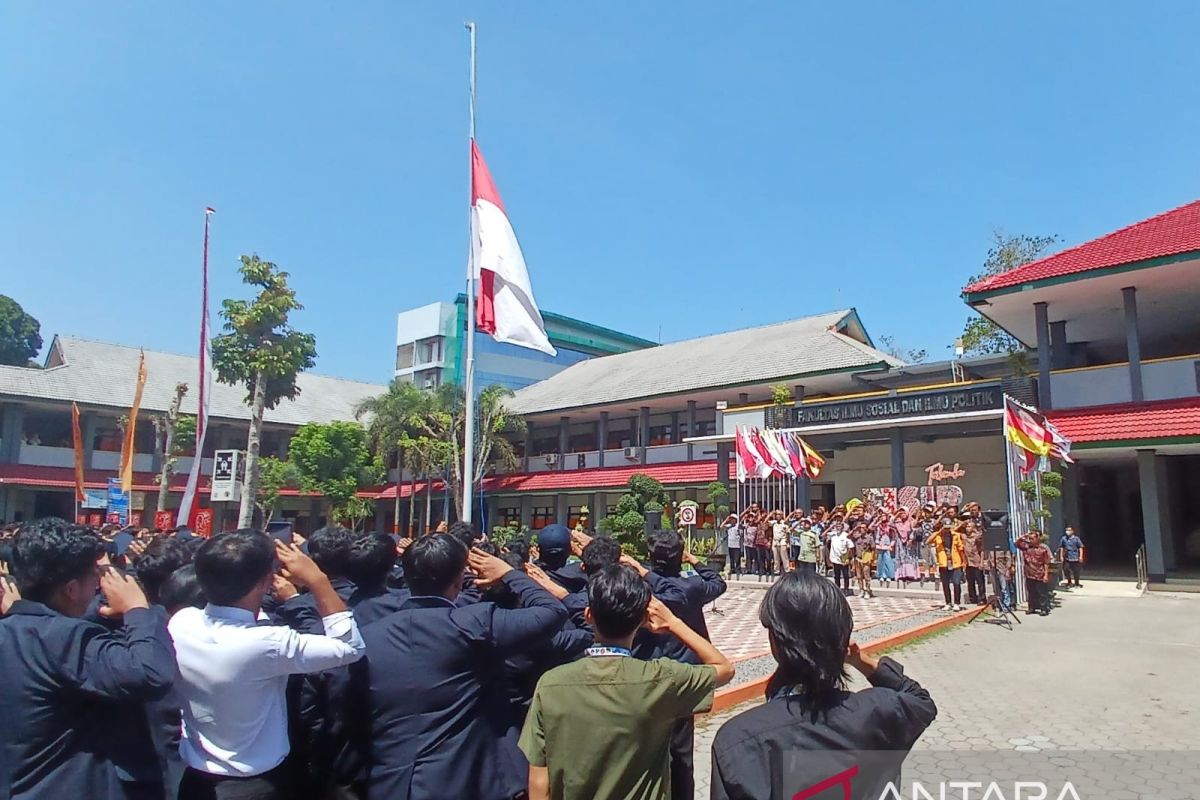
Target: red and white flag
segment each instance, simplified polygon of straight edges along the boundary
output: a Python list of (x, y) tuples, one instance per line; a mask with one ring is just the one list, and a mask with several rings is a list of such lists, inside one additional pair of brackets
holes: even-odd
[(557, 355), (547, 336), (543, 320), (534, 297), (526, 264), (513, 228), (507, 216), (500, 196), (476, 142), (471, 139), (472, 204), (471, 209), (471, 255), (472, 275), (480, 283), (476, 309), (476, 327), (496, 340)]
[(202, 265), (202, 310), (200, 324), (199, 368), (198, 381), (198, 412), (195, 431), (195, 453), (176, 520), (177, 526), (188, 526), (195, 530), (193, 514), (198, 486), (201, 472), (205, 438), (208, 426), (210, 401), (212, 392), (212, 364), (208, 292), (208, 253), (210, 216), (216, 212), (210, 207), (205, 208), (205, 226)]

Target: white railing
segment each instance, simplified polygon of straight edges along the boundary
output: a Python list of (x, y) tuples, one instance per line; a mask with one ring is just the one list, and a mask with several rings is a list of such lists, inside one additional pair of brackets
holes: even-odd
[[(1108, 365), (1051, 372), (1052, 401), (1056, 409), (1132, 402), (1132, 393), (1128, 362)], [(1198, 395), (1198, 366), (1200, 356), (1185, 356), (1144, 362), (1141, 369), (1144, 399), (1148, 401), (1172, 399)]]

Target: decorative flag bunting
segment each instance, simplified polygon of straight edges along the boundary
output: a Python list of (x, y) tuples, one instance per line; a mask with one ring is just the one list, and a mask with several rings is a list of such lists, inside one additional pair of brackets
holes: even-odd
[(1044, 417), (1006, 397), (1005, 414), (1005, 435), (1018, 451), (1015, 455), (1022, 472), (1027, 473), (1033, 470), (1041, 458), (1049, 455), (1053, 438)]
[(801, 438), (797, 437), (799, 443), (804, 453), (807, 473), (812, 479), (816, 479), (820, 474), (826, 462), (819, 452), (813, 448), (805, 441)]
[(741, 426), (735, 432), (734, 446), (737, 478), (740, 484), (750, 479), (818, 477), (825, 462), (823, 457), (796, 433)]
[(473, 138), (470, 143), (472, 188), (471, 209), (471, 256), (472, 272), (479, 285), (476, 318), (476, 328), (491, 335), (495, 340), (541, 351), (553, 356), (557, 353), (548, 338), (543, 320), (535, 300), (526, 264), (516, 236), (491, 175), (476, 142)]
[(190, 526), (195, 529), (192, 513), (202, 467), (202, 457), (208, 425), (210, 402), (212, 390), (212, 363), (209, 330), (208, 277), (208, 254), (210, 219), (215, 210), (208, 206), (205, 210), (205, 225), (202, 264), (202, 280), (198, 388), (198, 411), (196, 425), (194, 456), (176, 519), (176, 526)]
[(140, 354), (137, 374), (135, 391), (126, 426), (120, 461), (120, 473), (121, 489), (123, 493), (127, 494), (131, 491), (137, 420), (147, 375), (146, 371), (144, 350)]
[(85, 468), (84, 449), (80, 427), (80, 412), (77, 405), (73, 400), (72, 405), (72, 435), (74, 454), (74, 473), (76, 502), (82, 504), (86, 498), (84, 483), (84, 472)]

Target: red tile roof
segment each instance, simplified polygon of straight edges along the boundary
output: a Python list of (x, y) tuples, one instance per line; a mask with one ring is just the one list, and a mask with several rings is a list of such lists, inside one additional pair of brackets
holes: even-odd
[[(717, 480), (717, 461), (698, 461), (666, 464), (623, 466), (618, 467), (516, 474), (484, 478), (483, 492), (513, 492), (558, 491), (622, 487), (627, 484), (630, 477), (636, 473), (644, 474), (656, 479), (668, 486), (704, 484)], [(395, 485), (382, 489), (377, 499), (390, 500), (395, 498)], [(400, 485), (400, 495), (403, 500), (411, 495), (411, 484), (405, 483)], [(432, 488), (436, 493), (442, 490), (442, 481), (435, 481)], [(425, 483), (417, 482), (418, 492), (425, 492)]]
[(1105, 235), (1096, 239), (998, 275), (975, 282), (964, 289), (964, 293), (985, 292), (1073, 274), (1200, 250), (1200, 199)]
[[(10, 464), (0, 464), (0, 484), (42, 488), (74, 488), (74, 472), (72, 468)], [(85, 489), (106, 489), (108, 477), (115, 477), (114, 472), (99, 470), (85, 470)], [(158, 489), (154, 474), (138, 472), (133, 475), (132, 491), (157, 493)], [(175, 474), (170, 478), (169, 491), (173, 493), (183, 493), (187, 478), (187, 474)], [(309, 493), (295, 488), (285, 488), (280, 491), (280, 496), (320, 496), (316, 493)], [(210, 479), (202, 476), (198, 492), (208, 495), (210, 488)], [(365, 497), (374, 497), (377, 490), (367, 490), (358, 494)]]
[(1046, 415), (1072, 443), (1134, 441), (1181, 437), (1200, 437), (1200, 396), (1180, 399), (1139, 403), (1119, 404), (1050, 412)]

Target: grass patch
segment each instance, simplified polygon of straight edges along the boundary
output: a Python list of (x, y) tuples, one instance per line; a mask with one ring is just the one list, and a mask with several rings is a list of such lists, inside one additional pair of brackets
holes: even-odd
[(969, 624), (966, 620), (945, 627), (922, 634), (906, 642), (879, 650), (871, 650), (871, 655), (875, 657), (887, 654), (898, 653), (927, 642), (950, 634)]

